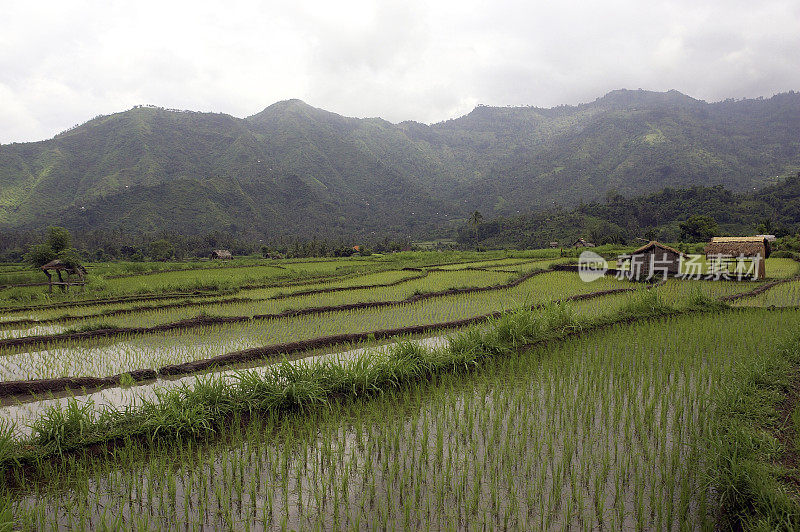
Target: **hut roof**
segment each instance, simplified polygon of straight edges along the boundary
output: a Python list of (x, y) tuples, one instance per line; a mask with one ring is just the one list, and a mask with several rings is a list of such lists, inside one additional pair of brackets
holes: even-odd
[(764, 242), (767, 238), (763, 236), (752, 236), (730, 237), (714, 237), (711, 239), (711, 243), (719, 243), (742, 242)]
[(62, 269), (65, 267), (64, 266), (60, 260), (56, 259), (55, 259), (41, 266), (42, 271), (43, 270), (58, 269)]
[(86, 269), (81, 265), (77, 265), (73, 266), (65, 264), (59, 259), (55, 259), (40, 267), (43, 271), (48, 270), (59, 270), (71, 272), (78, 271), (82, 273), (86, 273)]
[(763, 258), (767, 258), (770, 253), (770, 248), (769, 241), (763, 236), (752, 236), (748, 237), (715, 237), (706, 245), (705, 250), (706, 255), (719, 255), (735, 257), (740, 256), (751, 257), (759, 255)]
[(220, 250), (213, 250), (212, 254), (216, 257), (221, 258), (227, 259), (232, 258), (232, 253), (228, 250), (222, 249), (218, 249)]
[(650, 248), (656, 248), (672, 253), (676, 254), (680, 256), (686, 255), (680, 251), (676, 249), (656, 241), (651, 241), (630, 253), (631, 255), (642, 254), (652, 249)]

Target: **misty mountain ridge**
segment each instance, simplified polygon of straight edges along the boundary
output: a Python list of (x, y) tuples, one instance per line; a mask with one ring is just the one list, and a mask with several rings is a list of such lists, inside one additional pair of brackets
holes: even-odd
[(216, 230), (255, 235), (368, 235), (372, 233), (419, 236), (431, 233), (476, 209), (491, 217), (597, 200), (611, 191), (629, 197), (674, 187), (722, 185), (736, 192), (770, 185), (800, 168), (800, 93), (790, 92), (763, 99), (707, 103), (674, 91), (662, 92), (616, 90), (590, 103), (552, 108), (479, 106), (465, 116), (429, 125), (411, 121), (395, 124), (379, 118), (348, 118), (295, 100), (280, 101), (245, 119), (218, 113), (182, 112), (147, 106), (96, 118), (45, 141), (0, 145), (0, 228), (34, 229), (57, 223), (76, 230), (100, 228), (137, 232), (168, 229), (190, 234)]

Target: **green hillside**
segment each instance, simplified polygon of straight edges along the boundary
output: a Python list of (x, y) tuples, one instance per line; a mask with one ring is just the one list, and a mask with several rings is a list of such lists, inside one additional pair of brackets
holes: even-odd
[(671, 187), (723, 185), (735, 191), (745, 191), (775, 183), (798, 167), (800, 152), (800, 94), (792, 93), (779, 95), (767, 100), (732, 101), (710, 104), (692, 99), (677, 92), (615, 91), (590, 104), (549, 110), (529, 109), (479, 108), (448, 126), (453, 137), (466, 130), (482, 134), (486, 140), (483, 146), (477, 146), (478, 156), (474, 164), (482, 176), (461, 193), (482, 210), (504, 214), (552, 206), (553, 202), (566, 206), (602, 198), (610, 190), (628, 197)]
[[(478, 244), (488, 247), (547, 247), (552, 241), (566, 247), (581, 237), (598, 244), (625, 243), (655, 239), (670, 242), (692, 240), (691, 236), (682, 233), (680, 226), (692, 217), (703, 217), (717, 226), (716, 235), (745, 235), (765, 233), (781, 236), (800, 234), (800, 172), (775, 185), (771, 185), (755, 192), (735, 193), (719, 185), (710, 187), (666, 188), (656, 193), (629, 198), (611, 193), (605, 202), (584, 203), (570, 209), (556, 207), (528, 214), (508, 217), (500, 216), (484, 221), (477, 229)], [(461, 226), (458, 239), (463, 243), (472, 245), (476, 244), (474, 227)]]
[(629, 197), (674, 187), (722, 185), (739, 192), (771, 185), (800, 167), (800, 94), (792, 92), (765, 99), (704, 103), (674, 91), (664, 93), (620, 90), (587, 104), (552, 108), (480, 106), (464, 117), (429, 126), (413, 122), (393, 124), (381, 119), (351, 119), (292, 100), (277, 103), (244, 120), (223, 114), (172, 111), (147, 106), (95, 119), (46, 141), (0, 146), (0, 228), (35, 229), (57, 223), (78, 231), (98, 228), (131, 231), (171, 230), (189, 234), (225, 231), (250, 235), (356, 235), (385, 234), (423, 236), (463, 218), (476, 209), (492, 215), (509, 215), (601, 199), (610, 191)]

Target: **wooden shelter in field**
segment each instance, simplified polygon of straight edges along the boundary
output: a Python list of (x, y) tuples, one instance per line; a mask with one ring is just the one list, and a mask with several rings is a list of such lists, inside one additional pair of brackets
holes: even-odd
[(233, 258), (233, 256), (229, 250), (219, 249), (221, 250), (213, 250), (210, 257), (212, 259), (229, 260)]
[(676, 249), (656, 241), (651, 241), (627, 255), (618, 257), (618, 268), (630, 271), (630, 277), (637, 280), (644, 279), (649, 279), (656, 275), (666, 277), (679, 275), (681, 262), (685, 254)]
[(594, 243), (589, 242), (582, 238), (579, 238), (578, 240), (574, 242), (572, 246), (573, 248), (588, 247), (595, 247)]
[(745, 237), (714, 237), (705, 247), (706, 259), (719, 267), (724, 267), (725, 272), (729, 272), (732, 264), (735, 270), (747, 266), (748, 275), (757, 278), (765, 278), (765, 259), (769, 257), (771, 251), (770, 242), (766, 235)]
[[(63, 263), (60, 259), (56, 259), (41, 266), (41, 270), (44, 272), (48, 279), (49, 288), (49, 292), (52, 292), (53, 286), (60, 286), (63, 291), (67, 291), (69, 287), (74, 285), (83, 287), (86, 283), (86, 278), (87, 270), (81, 265), (70, 265)], [(59, 281), (53, 281), (53, 274), (54, 271)], [(66, 275), (66, 280), (62, 275), (62, 273)]]

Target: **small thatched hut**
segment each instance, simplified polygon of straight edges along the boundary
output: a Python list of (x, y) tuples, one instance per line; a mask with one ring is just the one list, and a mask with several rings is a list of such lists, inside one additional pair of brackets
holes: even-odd
[(643, 278), (648, 279), (657, 274), (661, 274), (665, 277), (671, 276), (677, 276), (680, 272), (681, 261), (685, 256), (685, 254), (671, 247), (655, 241), (650, 242), (633, 251), (630, 255), (626, 255), (622, 256), (618, 259), (620, 263), (628, 263), (631, 277), (638, 280)]
[(219, 250), (213, 250), (210, 256), (211, 259), (229, 260), (233, 258), (232, 253), (228, 250), (221, 249)]
[[(60, 259), (55, 259), (41, 266), (41, 270), (44, 272), (48, 279), (49, 287), (49, 292), (52, 292), (53, 285), (61, 286), (62, 291), (68, 290), (70, 286), (75, 285), (84, 286), (86, 283), (85, 279), (87, 272), (85, 268), (81, 265), (72, 265), (63, 263)], [(59, 281), (54, 281), (51, 272), (55, 272)], [(66, 281), (62, 276), (62, 272), (66, 274)], [(73, 280), (70, 276), (76, 276), (78, 280)]]
[(582, 238), (580, 238), (575, 242), (573, 243), (572, 247), (576, 248), (583, 247), (595, 247), (594, 243), (589, 242)]
[(733, 263), (740, 267), (743, 261), (751, 262), (753, 266), (753, 273), (756, 278), (765, 278), (765, 259), (769, 257), (771, 251), (769, 240), (764, 235), (747, 237), (715, 237), (706, 245), (705, 250), (707, 260), (716, 260), (727, 265)]

